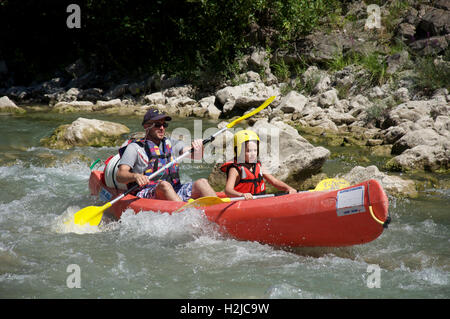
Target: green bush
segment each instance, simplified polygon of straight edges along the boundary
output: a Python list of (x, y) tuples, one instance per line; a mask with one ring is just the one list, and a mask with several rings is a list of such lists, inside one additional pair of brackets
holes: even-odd
[(450, 49), (447, 49), (442, 62), (434, 62), (436, 58), (435, 56), (431, 56), (417, 57), (414, 66), (415, 75), (414, 80), (414, 85), (415, 89), (423, 91), (426, 94), (431, 94), (435, 90), (441, 88), (446, 88), (450, 91)]
[(335, 57), (326, 64), (327, 68), (332, 71), (339, 71), (350, 65), (358, 65), (365, 69), (367, 74), (367, 78), (362, 79), (358, 79), (358, 83), (365, 83), (364, 87), (365, 86), (383, 85), (387, 80), (388, 78), (386, 74), (387, 64), (385, 60), (385, 57), (375, 52), (365, 55), (357, 52), (351, 51), (344, 55), (342, 53), (335, 55)]
[(97, 71), (116, 71), (124, 75), (156, 73), (176, 74), (198, 78), (212, 73), (230, 75), (227, 71), (239, 53), (248, 53), (250, 46), (259, 46), (277, 49), (318, 27), (322, 19), (340, 5), (338, 0), (244, 0), (234, 1), (212, 0), (166, 0), (162, 1), (134, 0), (80, 0), (76, 2), (81, 8), (81, 29), (71, 30), (64, 25), (67, 17), (66, 8), (70, 1), (45, 0), (41, 1), (5, 1), (0, 2), (0, 35), (3, 43), (9, 43), (0, 52), (0, 59), (6, 60), (9, 68), (22, 83), (31, 82), (40, 74), (52, 74), (56, 68), (60, 70), (81, 57), (87, 62), (92, 61)]
[(284, 61), (284, 60), (279, 61), (281, 62), (276, 63), (272, 63), (272, 69), (274, 70), (274, 74), (277, 78), (280, 81), (285, 82), (290, 79), (289, 78), (291, 74), (289, 67)]
[(371, 85), (381, 85), (385, 83), (386, 79), (386, 74), (387, 64), (384, 58), (380, 55), (376, 53), (372, 53), (370, 54), (361, 56), (360, 64), (369, 72), (370, 76), (369, 80)]
[(266, 3), (267, 9), (271, 14), (272, 26), (279, 31), (276, 39), (279, 45), (285, 44), (292, 40), (296, 40), (299, 36), (309, 34), (311, 31), (319, 26), (325, 17), (333, 13), (340, 5), (339, 1), (331, 0), (317, 0), (301, 1), (295, 0), (273, 1), (268, 0)]

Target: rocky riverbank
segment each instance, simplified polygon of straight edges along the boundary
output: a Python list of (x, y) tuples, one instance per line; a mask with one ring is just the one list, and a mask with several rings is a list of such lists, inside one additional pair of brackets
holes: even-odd
[[(59, 112), (101, 112), (126, 114), (144, 114), (149, 107), (155, 107), (177, 117), (196, 117), (227, 121), (256, 107), (273, 94), (278, 97), (268, 108), (246, 123), (261, 135), (273, 126), (280, 132), (280, 147), (282, 157), (276, 165), (266, 159), (276, 175), (283, 179), (300, 181), (320, 173), (321, 167), (330, 156), (330, 151), (323, 147), (315, 147), (311, 144), (320, 141), (325, 144), (344, 147), (350, 145), (367, 149), (385, 158), (381, 170), (395, 172), (428, 172), (448, 175), (450, 156), (450, 106), (449, 81), (450, 1), (419, 2), (406, 2), (400, 6), (386, 5), (381, 7), (382, 27), (370, 29), (364, 26), (367, 16), (367, 6), (362, 2), (355, 2), (344, 16), (336, 16), (336, 28), (318, 31), (299, 40), (295, 50), (269, 52), (262, 48), (253, 48), (251, 52), (237, 60), (235, 77), (208, 89), (201, 88), (177, 77), (156, 74), (143, 76), (137, 79), (114, 82), (92, 71), (80, 60), (66, 68), (64, 77), (56, 77), (48, 81), (28, 87), (13, 87), (0, 89), (0, 112), (15, 113), (37, 108), (31, 105), (47, 105), (44, 111)], [(64, 138), (61, 127), (45, 142), (47, 146), (88, 145), (117, 142), (117, 137), (106, 136), (113, 128), (103, 130), (100, 134), (107, 140)], [(416, 196), (408, 182), (403, 194)], [(369, 169), (375, 177), (383, 173)], [(76, 121), (70, 127), (77, 125), (85, 120)], [(100, 126), (89, 124), (90, 129)]]

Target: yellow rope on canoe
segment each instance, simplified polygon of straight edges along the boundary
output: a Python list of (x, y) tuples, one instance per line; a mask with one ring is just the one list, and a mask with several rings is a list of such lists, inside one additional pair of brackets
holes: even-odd
[(379, 224), (384, 225), (384, 222), (377, 218), (374, 213), (371, 205), (370, 204), (369, 209), (370, 213), (374, 220), (379, 223)]

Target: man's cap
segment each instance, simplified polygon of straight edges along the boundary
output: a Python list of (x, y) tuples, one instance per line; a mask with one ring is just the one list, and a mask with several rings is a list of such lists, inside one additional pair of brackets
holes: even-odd
[(142, 123), (143, 126), (147, 121), (153, 120), (157, 120), (164, 119), (167, 121), (171, 121), (172, 118), (163, 112), (159, 110), (155, 109), (149, 109), (144, 116)]

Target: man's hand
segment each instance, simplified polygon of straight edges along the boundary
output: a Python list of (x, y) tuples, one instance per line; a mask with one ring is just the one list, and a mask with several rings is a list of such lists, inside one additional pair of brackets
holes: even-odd
[(134, 173), (134, 178), (136, 183), (140, 185), (138, 186), (144, 186), (144, 185), (148, 184), (149, 181), (148, 176), (142, 174)]
[(195, 159), (202, 159), (203, 157), (203, 143), (202, 139), (197, 139), (192, 142), (191, 146), (193, 150), (192, 153), (193, 154), (192, 158)]

